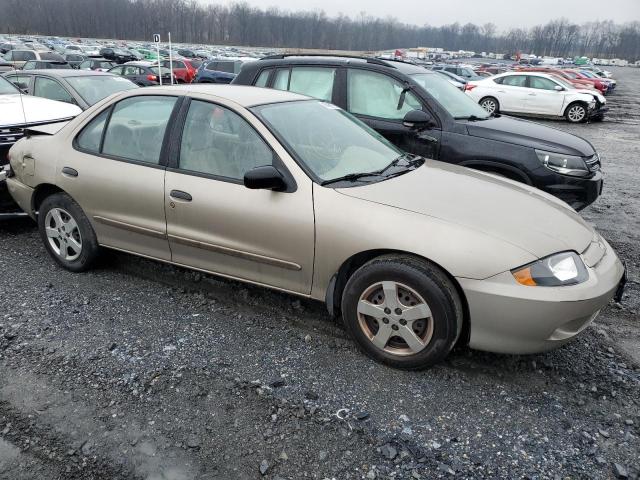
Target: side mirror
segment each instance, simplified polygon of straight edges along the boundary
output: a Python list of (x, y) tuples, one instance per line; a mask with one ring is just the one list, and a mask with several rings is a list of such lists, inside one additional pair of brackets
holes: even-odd
[(564, 91), (564, 88), (562, 86), (556, 85), (554, 88), (554, 90), (559, 92)]
[(413, 129), (428, 128), (435, 125), (435, 122), (432, 116), (428, 113), (424, 111), (420, 110), (411, 110), (404, 115), (403, 124), (404, 126)]
[(281, 190), (285, 190), (287, 186), (283, 175), (274, 167), (270, 165), (255, 167), (244, 174), (244, 184), (246, 188), (253, 189), (263, 189), (279, 191)]

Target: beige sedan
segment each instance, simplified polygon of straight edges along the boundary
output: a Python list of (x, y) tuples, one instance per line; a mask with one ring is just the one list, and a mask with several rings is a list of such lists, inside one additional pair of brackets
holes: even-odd
[[(443, 359), (457, 342), (495, 352), (532, 353), (560, 346), (585, 328), (620, 289), (625, 269), (608, 243), (566, 204), (533, 188), (486, 174), (405, 154), (336, 106), (291, 93), (250, 87), (193, 85), (169, 88), (156, 87), (118, 94), (90, 108), (53, 136), (30, 135), (11, 148), (9, 191), (24, 210), (37, 219), (45, 247), (60, 266), (79, 273), (91, 267), (102, 246), (323, 301), (332, 315), (341, 315), (348, 331), (364, 350), (375, 359), (400, 368), (423, 368)], [(420, 129), (419, 116), (408, 115), (403, 128)]]

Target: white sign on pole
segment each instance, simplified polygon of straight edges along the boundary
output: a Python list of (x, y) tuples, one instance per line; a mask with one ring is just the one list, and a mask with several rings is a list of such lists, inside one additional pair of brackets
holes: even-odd
[(156, 44), (157, 50), (158, 73), (159, 83), (161, 87), (162, 85), (162, 71), (160, 54), (160, 50), (159, 46), (160, 44), (161, 38), (159, 34), (154, 34), (153, 37), (154, 43)]
[(172, 50), (171, 34), (172, 33), (168, 32), (169, 50), (169, 59), (170, 71), (171, 85), (175, 84), (174, 83), (173, 67)]

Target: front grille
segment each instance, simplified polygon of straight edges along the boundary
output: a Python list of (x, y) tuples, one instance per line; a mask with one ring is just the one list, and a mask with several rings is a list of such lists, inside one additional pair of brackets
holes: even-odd
[(23, 128), (19, 127), (0, 127), (0, 146), (8, 146), (12, 145), (22, 138), (24, 134)]
[(597, 153), (593, 155), (585, 158), (585, 162), (590, 172), (596, 172), (600, 170), (601, 166), (600, 158), (599, 157)]

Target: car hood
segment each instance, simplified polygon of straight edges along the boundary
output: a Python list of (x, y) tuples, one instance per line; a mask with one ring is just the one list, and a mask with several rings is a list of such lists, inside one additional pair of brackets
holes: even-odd
[(580, 253), (586, 249), (595, 235), (594, 230), (568, 205), (552, 196), (529, 186), (489, 174), (428, 159), (423, 166), (411, 172), (383, 181), (358, 187), (337, 189), (339, 193), (356, 198), (405, 210), (432, 217), (478, 231), (514, 245), (540, 258), (562, 251), (573, 250)]
[(503, 115), (492, 117), (486, 120), (467, 123), (467, 132), (472, 136), (554, 152), (570, 155), (585, 156), (592, 156), (595, 152), (593, 146), (585, 139), (562, 131), (555, 128), (548, 127), (540, 124)]
[(51, 122), (71, 119), (75, 117), (83, 111), (77, 106), (62, 102), (27, 95), (13, 94), (7, 95), (0, 95), (0, 125), (4, 126), (29, 124)]

